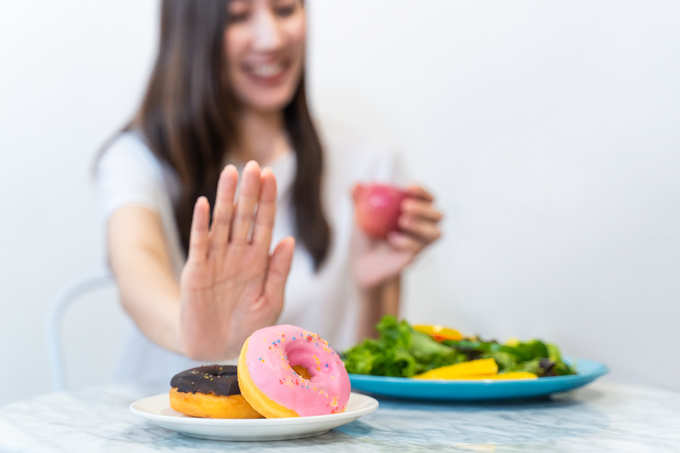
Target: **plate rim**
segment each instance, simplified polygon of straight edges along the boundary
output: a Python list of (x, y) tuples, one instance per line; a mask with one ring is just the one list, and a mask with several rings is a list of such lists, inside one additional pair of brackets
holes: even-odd
[(576, 379), (595, 379), (609, 373), (610, 369), (603, 363), (588, 359), (577, 359), (565, 358), (565, 361), (572, 363), (587, 362), (596, 365), (597, 368), (587, 373), (578, 373), (573, 375), (553, 376), (543, 377), (535, 379), (517, 379), (495, 380), (488, 379), (472, 380), (454, 380), (415, 379), (406, 377), (376, 376), (378, 375), (349, 374), (350, 380), (357, 380), (367, 382), (375, 382), (392, 383), (406, 385), (425, 385), (440, 386), (444, 387), (453, 385), (460, 386), (498, 386), (509, 383), (521, 385), (535, 385), (540, 382), (557, 382), (566, 381), (570, 382)]
[(371, 396), (355, 392), (349, 394), (359, 398), (365, 400), (366, 406), (349, 412), (345, 411), (339, 413), (309, 416), (273, 418), (243, 419), (213, 418), (205, 418), (185, 416), (165, 415), (152, 413), (133, 407), (143, 400), (154, 398), (168, 397), (168, 393), (166, 392), (140, 398), (132, 402), (128, 407), (132, 413), (145, 419), (154, 421), (206, 426), (227, 426), (234, 427), (246, 425), (251, 426), (257, 424), (261, 426), (274, 425), (298, 424), (303, 423), (322, 423), (327, 421), (340, 420), (346, 418), (358, 418), (373, 412), (377, 410), (379, 406), (379, 401)]

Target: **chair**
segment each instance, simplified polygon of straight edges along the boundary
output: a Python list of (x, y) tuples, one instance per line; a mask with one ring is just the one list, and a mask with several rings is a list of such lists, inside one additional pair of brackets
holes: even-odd
[(49, 358), (52, 371), (53, 390), (57, 391), (64, 390), (66, 386), (65, 378), (64, 359), (62, 339), (62, 325), (64, 316), (69, 308), (77, 301), (86, 295), (90, 295), (97, 291), (114, 285), (114, 279), (108, 271), (100, 271), (85, 276), (75, 281), (61, 290), (51, 304), (47, 314), (46, 324)]

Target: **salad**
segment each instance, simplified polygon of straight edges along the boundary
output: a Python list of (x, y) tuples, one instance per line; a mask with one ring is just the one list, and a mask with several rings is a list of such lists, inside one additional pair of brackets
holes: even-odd
[(526, 341), (511, 340), (503, 344), (495, 340), (484, 340), (475, 336), (465, 337), (456, 330), (438, 326), (417, 325), (413, 326), (404, 320), (399, 321), (392, 316), (385, 316), (376, 326), (379, 333), (379, 339), (367, 339), (341, 354), (348, 373), (368, 375), (429, 379), (532, 379), (549, 376), (576, 374), (575, 369), (563, 360), (557, 346), (537, 339)]

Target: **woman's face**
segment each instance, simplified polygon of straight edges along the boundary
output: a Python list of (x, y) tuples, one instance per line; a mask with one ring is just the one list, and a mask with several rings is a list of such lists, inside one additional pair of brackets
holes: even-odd
[(302, 0), (231, 0), (228, 6), (230, 19), (224, 37), (228, 67), (228, 78), (232, 90), (241, 103), (247, 107), (261, 111), (272, 111), (281, 110), (291, 100), (298, 85), (301, 76), (305, 51), (306, 21)]

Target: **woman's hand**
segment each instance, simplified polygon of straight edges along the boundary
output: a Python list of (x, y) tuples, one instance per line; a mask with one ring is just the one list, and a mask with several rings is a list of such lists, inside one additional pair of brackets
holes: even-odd
[(399, 232), (390, 232), (385, 240), (374, 240), (364, 236), (361, 240), (361, 249), (355, 264), (355, 274), (360, 287), (370, 289), (400, 274), (404, 268), (408, 266), (422, 250), (441, 237), (441, 231), (439, 227), (443, 214), (435, 208), (433, 195), (423, 188), (415, 185), (406, 189), (408, 196), (401, 204), (401, 214), (399, 218)]
[(245, 339), (255, 330), (275, 323), (283, 307), (285, 284), (290, 270), (294, 247), (294, 238), (285, 238), (278, 244), (273, 253), (269, 254), (276, 209), (276, 179), (269, 169), (261, 170), (257, 163), (249, 162), (245, 167), (237, 204), (234, 200), (239, 175), (233, 165), (227, 166), (220, 175), (211, 226), (208, 200), (201, 196), (196, 203), (193, 215), (188, 260), (182, 272), (180, 283), (180, 314), (179, 341), (183, 351), (189, 357), (200, 360), (216, 360), (235, 357)]

